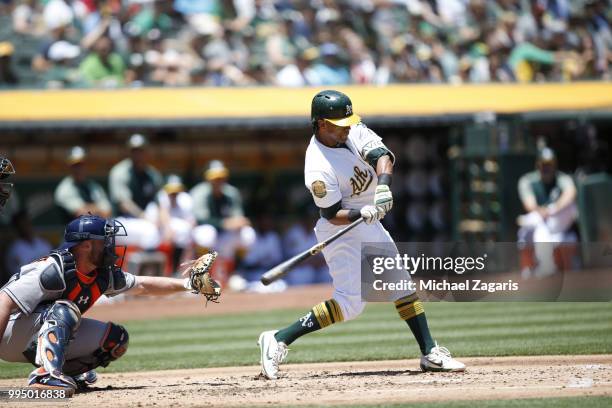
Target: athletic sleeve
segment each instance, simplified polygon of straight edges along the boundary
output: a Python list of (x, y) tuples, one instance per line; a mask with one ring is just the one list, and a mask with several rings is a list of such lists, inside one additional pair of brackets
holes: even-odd
[(231, 202), (231, 206), (230, 215), (234, 217), (244, 216), (244, 213), (242, 203), (242, 199), (240, 191), (234, 186), (226, 185), (223, 193), (227, 194)]
[(111, 275), (108, 289), (103, 293), (107, 296), (112, 297), (124, 292), (128, 291), (134, 287), (136, 283), (136, 279), (135, 275), (125, 272), (120, 269), (116, 269)]
[(110, 170), (109, 179), (109, 191), (111, 200), (115, 203), (119, 203), (127, 199), (132, 199), (132, 194), (129, 188), (129, 173), (123, 164), (124, 163), (120, 163)]
[(567, 174), (563, 173), (559, 173), (558, 178), (558, 184), (562, 192), (564, 192), (568, 189), (572, 187), (573, 187), (574, 183), (572, 179), (572, 177)]
[(531, 172), (520, 177), (518, 184), (518, 191), (521, 201), (525, 202), (526, 200), (533, 199), (535, 200), (535, 195), (531, 186), (532, 182)]
[(59, 286), (47, 289), (42, 285), (46, 284), (42, 276), (61, 276), (57, 264), (48, 257), (43, 259), (23, 266), (19, 275), (14, 275), (8, 283), (3, 287), (1, 291), (7, 294), (24, 314), (28, 315), (32, 313), (39, 304), (45, 301), (56, 299), (61, 295), (63, 288)]
[(370, 159), (377, 159), (385, 154), (389, 155), (393, 163), (395, 163), (395, 156), (384, 144), (381, 137), (362, 123), (360, 123), (353, 128), (350, 135), (353, 142), (361, 157), (366, 161), (370, 162)]
[(305, 172), (305, 183), (311, 194), (317, 207), (322, 208), (327, 208), (342, 200), (342, 196), (337, 178), (334, 176), (324, 172)]
[(54, 196), (55, 203), (71, 214), (75, 213), (78, 209), (82, 208), (85, 204), (84, 200), (80, 196), (77, 189), (71, 181), (67, 178), (66, 178), (60, 182), (55, 191)]

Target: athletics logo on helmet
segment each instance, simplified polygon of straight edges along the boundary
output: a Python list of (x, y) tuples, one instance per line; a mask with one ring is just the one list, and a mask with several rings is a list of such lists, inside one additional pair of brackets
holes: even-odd
[(344, 93), (334, 90), (325, 90), (316, 94), (312, 101), (311, 112), (311, 120), (314, 127), (319, 119), (323, 119), (337, 126), (345, 127), (357, 124), (361, 121), (360, 116), (353, 113), (353, 107), (350, 98)]
[[(4, 180), (11, 176), (15, 171), (13, 166), (10, 160), (1, 156), (0, 157), (0, 180)], [(0, 183), (0, 211), (4, 207), (12, 192), (13, 185), (14, 184), (2, 181)]]
[[(116, 246), (115, 237), (120, 236), (127, 236), (127, 233), (122, 223), (113, 219), (107, 219), (94, 215), (88, 214), (79, 217), (67, 224), (64, 235), (64, 241), (58, 249), (69, 249), (83, 241), (90, 240), (104, 240), (104, 261), (102, 266), (111, 266), (117, 263), (118, 258), (124, 258), (116, 255)], [(123, 253), (125, 253), (125, 245), (124, 249)]]

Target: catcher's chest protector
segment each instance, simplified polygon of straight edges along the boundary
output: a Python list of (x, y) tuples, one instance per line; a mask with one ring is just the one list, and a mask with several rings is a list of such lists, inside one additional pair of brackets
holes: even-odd
[(69, 251), (55, 251), (50, 254), (62, 268), (65, 285), (65, 289), (60, 298), (70, 300), (76, 304), (82, 314), (86, 312), (110, 286), (110, 273), (102, 272), (98, 269), (90, 276), (78, 273), (76, 269), (73, 256)]

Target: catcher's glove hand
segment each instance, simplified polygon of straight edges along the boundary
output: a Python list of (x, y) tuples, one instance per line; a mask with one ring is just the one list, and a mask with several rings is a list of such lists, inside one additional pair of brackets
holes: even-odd
[(210, 271), (217, 256), (217, 251), (211, 251), (211, 252), (203, 255), (197, 259), (182, 265), (186, 267), (183, 273), (183, 276), (187, 276), (185, 287), (191, 290), (196, 294), (203, 294), (207, 301), (211, 301), (217, 303), (221, 293), (221, 288), (218, 282), (213, 279), (210, 275)]

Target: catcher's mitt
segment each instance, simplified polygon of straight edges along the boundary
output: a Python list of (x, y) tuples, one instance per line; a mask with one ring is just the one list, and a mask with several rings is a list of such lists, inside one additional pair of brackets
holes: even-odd
[(207, 301), (211, 301), (217, 303), (221, 293), (221, 288), (218, 282), (213, 279), (210, 275), (210, 271), (217, 256), (217, 251), (211, 251), (211, 252), (203, 255), (197, 259), (186, 264), (187, 267), (183, 273), (186, 277), (188, 273), (188, 287), (196, 294), (203, 294)]

